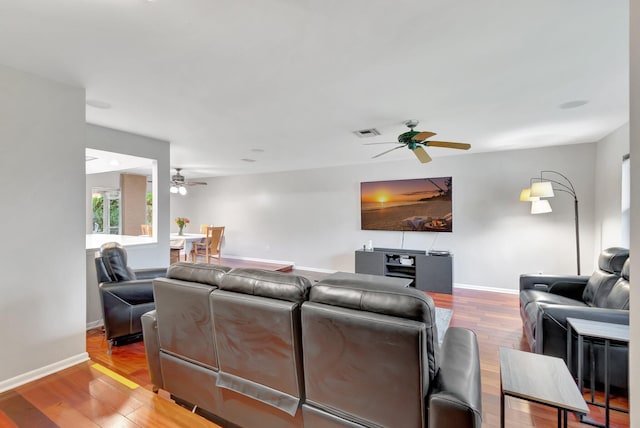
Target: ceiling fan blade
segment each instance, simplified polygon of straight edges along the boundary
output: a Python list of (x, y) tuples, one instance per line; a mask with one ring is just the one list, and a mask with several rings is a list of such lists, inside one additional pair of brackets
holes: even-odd
[(403, 148), (406, 146), (404, 145), (400, 145), (384, 152), (378, 154), (372, 157), (372, 158), (376, 158), (381, 156), (390, 152), (398, 149)]
[(427, 146), (438, 147), (458, 149), (464, 150), (468, 150), (471, 146), (470, 144), (464, 143), (451, 142), (441, 141), (427, 141), (423, 143)]
[(416, 141), (420, 142), (425, 140), (431, 137), (436, 135), (436, 133), (428, 132), (421, 132), (412, 137), (413, 142), (414, 141)]
[(416, 148), (412, 150), (415, 155), (421, 163), (427, 163), (431, 161), (432, 159), (424, 149), (423, 147), (419, 146), (416, 147)]
[(190, 181), (192, 182), (187, 182), (181, 183), (186, 186), (199, 185), (206, 185), (209, 183), (205, 182), (200, 182)]

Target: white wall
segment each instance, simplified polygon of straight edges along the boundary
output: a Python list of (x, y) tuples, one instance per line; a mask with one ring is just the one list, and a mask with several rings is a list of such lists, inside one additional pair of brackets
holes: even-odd
[[(84, 153), (85, 119), (85, 89), (68, 86), (0, 66), (0, 180), (6, 185), (0, 186), (0, 211), (4, 245), (0, 246), (0, 258), (2, 265), (2, 280), (0, 284), (0, 392), (17, 385), (87, 359), (85, 348), (85, 199)], [(33, 172), (25, 175), (25, 168)]]
[(597, 143), (595, 174), (594, 238), (595, 237), (594, 255), (599, 254), (600, 250), (615, 246), (622, 246), (622, 242), (628, 242), (628, 238), (624, 241), (621, 236), (622, 230), (621, 200), (622, 156), (629, 153), (629, 124), (627, 123)]
[[(640, 258), (635, 255), (640, 252), (640, 102), (640, 81), (638, 77), (640, 73), (640, 2), (631, 1), (630, 6), (630, 131), (631, 175), (631, 244), (630, 248), (631, 258), (631, 272), (640, 272)], [(631, 288), (630, 309), (630, 364), (630, 399), (629, 403), (631, 410), (630, 427), (640, 427), (640, 365), (634, 362), (640, 361), (640, 293), (637, 288)]]
[(129, 262), (132, 268), (160, 267), (169, 265), (169, 236), (170, 232), (169, 215), (169, 189), (170, 169), (169, 165), (170, 155), (168, 142), (144, 136), (116, 130), (95, 125), (87, 124), (86, 129), (87, 138), (86, 143), (87, 148), (102, 150), (157, 160), (158, 177), (153, 179), (153, 186), (157, 186), (156, 194), (158, 199), (154, 203), (158, 218), (154, 219), (155, 231), (157, 235), (157, 244), (146, 245), (144, 251), (136, 253), (136, 257), (129, 255)]
[(454, 282), (460, 285), (517, 290), (519, 274), (526, 272), (574, 273), (576, 268), (573, 200), (568, 195), (559, 194), (551, 202), (554, 213), (534, 216), (529, 214), (529, 204), (518, 200), (520, 191), (543, 169), (560, 171), (572, 180), (580, 198), (582, 265), (583, 272), (591, 272), (594, 266), (593, 247), (593, 193), (596, 144), (585, 144), (550, 148), (441, 157), (426, 165), (419, 164), (411, 157), (406, 161), (247, 176), (211, 178), (208, 186), (191, 187), (188, 196), (171, 195), (171, 218), (186, 215), (192, 222), (190, 231), (195, 231), (200, 222), (226, 226), (223, 254), (264, 259), (294, 261), (297, 266), (348, 271), (354, 271), (354, 251), (371, 238), (375, 246), (400, 248), (403, 238), (402, 232), (360, 231), (360, 182), (408, 178), (453, 176), (454, 233), (408, 232), (404, 233), (404, 248), (425, 250), (431, 247), (450, 250), (454, 255)]

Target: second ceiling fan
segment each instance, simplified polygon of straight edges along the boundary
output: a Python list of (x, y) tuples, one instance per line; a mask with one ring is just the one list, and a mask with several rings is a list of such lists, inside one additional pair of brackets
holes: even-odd
[(405, 147), (412, 151), (421, 163), (429, 163), (432, 159), (423, 147), (437, 147), (450, 148), (464, 150), (468, 150), (471, 146), (470, 144), (453, 142), (428, 140), (437, 134), (426, 131), (420, 132), (413, 129), (420, 123), (414, 120), (409, 120), (404, 123), (410, 130), (398, 136), (398, 142), (365, 143), (365, 145), (390, 144), (401, 144), (391, 149), (378, 154), (371, 158), (376, 158), (398, 149)]
[(207, 185), (207, 182), (187, 181), (181, 173), (182, 168), (175, 168), (177, 174), (171, 175), (170, 185), (171, 183), (170, 190), (171, 193), (178, 193), (182, 195), (186, 195), (187, 191), (186, 186), (201, 185)]

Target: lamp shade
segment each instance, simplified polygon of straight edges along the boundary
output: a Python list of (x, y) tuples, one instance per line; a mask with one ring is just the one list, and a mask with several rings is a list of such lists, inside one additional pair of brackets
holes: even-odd
[(530, 202), (539, 200), (540, 198), (539, 197), (531, 196), (531, 190), (530, 188), (526, 188), (521, 191), (520, 197), (520, 201)]
[(174, 185), (173, 184), (170, 188), (170, 193), (178, 193), (178, 187)]
[(180, 186), (178, 190), (180, 195), (185, 195), (187, 194), (187, 190), (184, 186)]
[(531, 210), (531, 214), (540, 214), (552, 212), (552, 209), (548, 201), (549, 200), (538, 200), (536, 201), (532, 201)]
[(531, 191), (530, 195), (537, 197), (554, 197), (554, 191), (551, 182), (545, 181), (536, 182), (532, 183), (531, 187)]

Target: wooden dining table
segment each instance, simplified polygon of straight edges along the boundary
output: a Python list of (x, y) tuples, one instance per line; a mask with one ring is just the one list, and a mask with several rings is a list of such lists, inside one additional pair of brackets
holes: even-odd
[[(183, 260), (187, 261), (188, 255), (191, 250), (193, 242), (203, 241), (207, 234), (195, 233), (184, 233), (180, 235), (177, 233), (170, 233), (170, 246), (173, 247), (173, 242), (177, 242), (179, 240), (184, 240), (184, 246), (182, 247), (180, 260), (184, 259)], [(185, 254), (183, 259), (182, 254)]]

